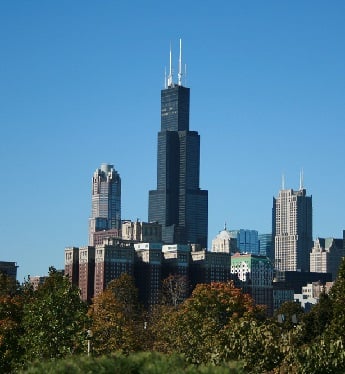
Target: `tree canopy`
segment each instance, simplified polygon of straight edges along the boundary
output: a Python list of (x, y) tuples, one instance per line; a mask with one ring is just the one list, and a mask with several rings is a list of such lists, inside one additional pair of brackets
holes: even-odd
[(58, 272), (54, 267), (49, 268), (49, 276), (33, 295), (29, 303), (24, 305), (22, 326), (24, 331), (21, 341), (22, 346), (25, 347), (25, 356), (28, 361), (36, 359), (46, 359), (50, 358), (63, 357), (68, 354), (85, 351), (85, 331), (87, 323), (87, 317), (86, 315), (87, 307), (85, 303), (81, 301), (79, 290), (70, 283), (67, 277)]

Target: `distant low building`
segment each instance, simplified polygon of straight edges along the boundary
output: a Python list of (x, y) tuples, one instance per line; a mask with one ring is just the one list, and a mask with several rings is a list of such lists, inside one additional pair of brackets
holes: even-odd
[(236, 252), (237, 250), (237, 242), (236, 235), (234, 236), (228, 229), (227, 231), (226, 224), (224, 228), (221, 232), (220, 230), (219, 234), (212, 240), (212, 246), (211, 250), (212, 252), (216, 252), (232, 254)]
[(290, 287), (289, 287), (282, 282), (273, 282), (273, 309), (274, 311), (280, 308), (283, 303), (287, 302), (294, 301), (294, 290)]
[(321, 282), (312, 282), (302, 287), (302, 293), (300, 294), (294, 294), (294, 299), (297, 303), (298, 301), (302, 307), (305, 311), (309, 311), (313, 305), (317, 304), (320, 298), (321, 293), (325, 292), (327, 295), (330, 290), (333, 284), (333, 282), (326, 282), (326, 284), (322, 284)]
[(39, 286), (43, 284), (48, 277), (46, 276), (30, 276), (29, 281), (29, 282), (33, 287), (34, 290), (37, 290)]
[(231, 273), (237, 274), (239, 279), (242, 283), (241, 287), (243, 291), (250, 294), (253, 298), (256, 304), (265, 305), (267, 306), (267, 314), (272, 316), (273, 310), (273, 293), (272, 295), (273, 287), (273, 266), (271, 262), (267, 257), (250, 254), (245, 254), (237, 253), (231, 257)]
[(292, 289), (295, 294), (300, 294), (302, 291), (302, 287), (307, 284), (315, 282), (319, 282), (324, 285), (328, 282), (332, 282), (332, 277), (331, 273), (323, 273), (291, 271), (276, 271), (274, 281), (274, 282), (278, 284), (283, 284), (288, 289)]
[(202, 283), (221, 282), (225, 282), (229, 280), (234, 278), (231, 272), (231, 257), (230, 253), (224, 252), (213, 252), (205, 250), (200, 250), (196, 251), (191, 251), (191, 259), (190, 270), (192, 287), (194, 287), (198, 284)]

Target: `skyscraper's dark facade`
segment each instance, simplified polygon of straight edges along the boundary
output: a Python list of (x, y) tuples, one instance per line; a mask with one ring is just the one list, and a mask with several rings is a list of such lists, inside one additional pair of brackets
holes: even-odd
[(208, 216), (208, 191), (199, 189), (200, 159), (200, 137), (197, 131), (189, 131), (189, 114), (190, 90), (180, 84), (174, 85), (171, 77), (169, 86), (161, 91), (161, 130), (158, 134), (157, 173), (157, 189), (149, 192), (149, 222), (156, 221), (162, 224), (162, 240), (166, 243), (198, 243), (203, 248), (207, 248)]

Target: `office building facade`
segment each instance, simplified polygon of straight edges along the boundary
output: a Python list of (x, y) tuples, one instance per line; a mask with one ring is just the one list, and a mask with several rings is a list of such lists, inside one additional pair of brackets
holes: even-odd
[(12, 277), (15, 281), (17, 277), (17, 269), (18, 267), (16, 262), (2, 261), (0, 261), (0, 273), (4, 274), (9, 277)]
[(272, 234), (260, 234), (258, 235), (259, 245), (259, 254), (262, 256), (267, 256), (274, 264), (274, 257), (272, 241)]
[(160, 302), (161, 300), (162, 274), (162, 243), (136, 243), (134, 246), (136, 255), (135, 259), (134, 276), (136, 285), (138, 289), (138, 293), (139, 299), (146, 308), (148, 308)]
[(314, 245), (310, 254), (310, 272), (331, 273), (332, 275), (332, 282), (336, 279), (341, 262), (344, 256), (343, 239), (327, 238), (318, 238), (314, 241)]
[(232, 254), (238, 251), (237, 248), (237, 235), (230, 231), (225, 226), (223, 230), (218, 233), (216, 237), (212, 240), (211, 251), (214, 252), (218, 252)]
[(162, 227), (159, 223), (155, 222), (142, 222), (138, 220), (135, 221), (125, 220), (122, 223), (122, 239), (135, 242), (152, 243), (160, 243), (162, 240)]
[(90, 303), (94, 295), (94, 290), (95, 268), (95, 248), (91, 246), (79, 247), (79, 278), (78, 285), (80, 289), (80, 295), (82, 300), (86, 302)]
[(274, 241), (275, 267), (279, 271), (309, 271), (310, 258), (309, 254), (313, 245), (312, 232), (312, 196), (307, 196), (305, 189), (301, 185), (298, 191), (291, 189), (281, 189), (277, 198), (273, 197), (272, 224), (272, 238)]
[(259, 253), (259, 248), (258, 231), (254, 230), (245, 229), (241, 229), (239, 230), (231, 230), (230, 233), (232, 237), (236, 238), (236, 242), (237, 250), (241, 253), (246, 253), (258, 255)]
[(236, 274), (242, 283), (241, 287), (243, 291), (250, 294), (253, 298), (256, 304), (268, 306), (266, 311), (268, 315), (272, 315), (273, 311), (273, 266), (270, 260), (266, 257), (257, 255), (236, 253), (231, 258), (231, 273)]
[(189, 131), (190, 88), (182, 86), (180, 69), (178, 85), (173, 83), (172, 70), (170, 62), (170, 72), (166, 88), (161, 91), (161, 129), (158, 135), (157, 170), (157, 189), (149, 191), (149, 211), (148, 218), (149, 222), (159, 222), (162, 226), (162, 239), (164, 243), (171, 244), (175, 243), (182, 244), (193, 243), (200, 244), (202, 248), (207, 248), (208, 216), (208, 191), (199, 188), (200, 161), (200, 137), (197, 131)]
[(134, 247), (132, 243), (125, 242), (121, 240), (109, 239), (108, 243), (105, 242), (101, 245), (95, 246), (95, 262), (94, 285), (94, 296), (99, 295), (106, 287), (110, 281), (119, 278), (123, 272), (124, 273), (133, 276), (134, 264)]
[(92, 209), (91, 216), (89, 220), (89, 245), (94, 246), (94, 233), (101, 231), (114, 230), (121, 230), (121, 177), (111, 164), (103, 164), (94, 172), (92, 180)]
[(77, 247), (66, 247), (65, 250), (65, 264), (64, 271), (65, 275), (69, 278), (70, 282), (74, 285), (78, 285), (79, 283), (79, 248)]

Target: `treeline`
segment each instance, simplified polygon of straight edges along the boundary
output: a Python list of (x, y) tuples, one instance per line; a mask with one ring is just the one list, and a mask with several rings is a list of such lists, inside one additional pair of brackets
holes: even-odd
[(183, 357), (185, 368), (223, 367), (237, 360), (246, 373), (345, 373), (345, 261), (342, 262), (338, 277), (329, 294), (322, 294), (319, 303), (308, 313), (304, 313), (299, 305), (292, 302), (283, 304), (273, 318), (267, 318), (263, 307), (254, 305), (252, 298), (235, 287), (232, 282), (197, 285), (190, 298), (184, 300), (180, 297), (183, 292), (184, 282), (182, 278), (170, 276), (164, 283), (161, 303), (149, 311), (143, 309), (138, 300), (138, 294), (132, 278), (126, 274), (110, 282), (106, 290), (94, 299), (92, 305), (88, 306), (80, 300), (78, 289), (71, 285), (68, 279), (53, 268), (49, 268), (49, 277), (35, 292), (28, 282), (20, 285), (4, 275), (0, 275), (0, 372), (7, 373), (25, 370), (52, 360), (65, 359), (76, 362), (89, 351), (90, 357), (84, 360), (94, 360), (102, 356), (110, 357), (115, 352), (131, 357), (136, 352), (151, 352), (151, 359), (166, 357), (168, 363), (171, 357)]

